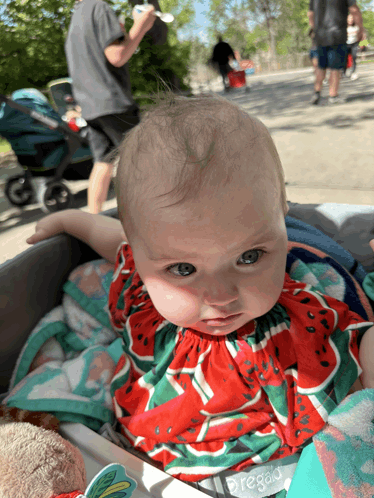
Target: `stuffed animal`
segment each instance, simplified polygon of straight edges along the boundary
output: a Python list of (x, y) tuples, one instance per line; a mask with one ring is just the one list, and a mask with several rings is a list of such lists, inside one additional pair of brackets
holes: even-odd
[[(54, 416), (40, 412), (31, 412), (0, 406), (0, 498), (115, 498), (124, 497), (129, 498), (137, 486), (137, 482), (126, 475), (126, 470), (121, 464), (111, 464), (103, 468), (91, 481), (87, 488), (85, 463), (82, 455), (78, 449), (57, 433), (58, 421)], [(26, 419), (33, 423), (14, 421)]]
[(0, 498), (75, 498), (83, 493), (86, 487), (86, 473), (84, 461), (80, 451), (56, 432), (44, 429), (25, 422), (0, 424)]

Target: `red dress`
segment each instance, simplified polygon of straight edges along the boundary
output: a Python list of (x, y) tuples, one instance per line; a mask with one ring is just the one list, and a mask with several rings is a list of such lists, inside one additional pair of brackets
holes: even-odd
[(353, 312), (342, 302), (314, 291), (310, 285), (294, 281), (286, 274), (283, 290), (277, 303), (269, 312), (226, 336), (212, 336), (176, 326), (163, 318), (155, 308), (136, 270), (130, 246), (124, 243), (119, 250), (109, 297), (109, 307), (113, 326), (123, 338), (123, 354), (117, 366), (111, 389), (116, 415), (121, 424), (123, 434), (132, 445), (162, 464), (165, 471), (184, 480), (196, 481), (226, 469), (240, 470), (251, 464), (285, 457), (296, 452), (323, 427), (329, 413), (339, 404), (361, 372), (358, 360), (358, 340), (372, 325)]

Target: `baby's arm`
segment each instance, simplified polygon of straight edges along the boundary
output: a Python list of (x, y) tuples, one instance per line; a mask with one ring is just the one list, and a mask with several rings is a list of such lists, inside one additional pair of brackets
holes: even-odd
[[(365, 333), (361, 341), (360, 345), (359, 356), (361, 367), (363, 371), (361, 376), (361, 380), (364, 388), (374, 388), (374, 325)], [(374, 239), (368, 243), (374, 252)]]
[(61, 233), (65, 232), (77, 238), (86, 243), (105, 259), (110, 262), (115, 263), (116, 253), (121, 242), (126, 241), (126, 237), (120, 221), (107, 216), (87, 213), (80, 210), (71, 209), (52, 214), (45, 217), (36, 224), (35, 233), (26, 240), (30, 244), (34, 244), (40, 241)]
[(359, 355), (360, 362), (363, 372), (361, 376), (361, 380), (364, 388), (374, 388), (374, 326), (365, 332), (360, 344)]

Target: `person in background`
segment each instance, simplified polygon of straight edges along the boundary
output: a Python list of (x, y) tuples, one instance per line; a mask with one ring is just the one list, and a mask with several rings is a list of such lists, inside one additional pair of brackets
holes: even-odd
[(350, 75), (351, 80), (355, 80), (359, 77), (356, 72), (356, 61), (359, 44), (358, 36), (359, 32), (359, 26), (357, 26), (352, 15), (350, 14), (347, 19), (347, 25), (348, 23), (347, 32), (347, 41), (348, 55), (352, 55), (352, 67)]
[(347, 54), (347, 21), (348, 13), (352, 15), (356, 24), (359, 28), (357, 36), (359, 42), (362, 37), (363, 31), (362, 16), (359, 8), (356, 4), (356, 0), (331, 0), (327, 2), (324, 0), (310, 0), (308, 15), (310, 27), (314, 30), (318, 54), (318, 67), (314, 89), (315, 93), (310, 103), (314, 105), (319, 103), (321, 90), (328, 66), (331, 70), (329, 85), (329, 104), (337, 104), (343, 102), (338, 96), (341, 71), (345, 69)]
[(314, 71), (315, 76), (318, 68), (318, 54), (315, 39), (314, 31), (311, 27), (308, 34), (310, 36), (312, 44), (310, 51), (310, 57)]
[(134, 24), (128, 34), (120, 23), (115, 13), (104, 0), (78, 0), (71, 20), (65, 45), (68, 67), (72, 82), (74, 98), (81, 107), (83, 118), (87, 121), (89, 128), (89, 143), (95, 162), (89, 179), (88, 196), (88, 205), (91, 213), (96, 214), (100, 212), (107, 197), (113, 170), (113, 164), (108, 158), (109, 152), (120, 145), (125, 133), (139, 123), (139, 109), (132, 96), (128, 66), (128, 62), (146, 33), (155, 23), (154, 7), (150, 5), (147, 11), (139, 13), (133, 9)]
[(214, 46), (212, 58), (213, 63), (217, 64), (219, 68), (219, 71), (222, 77), (225, 91), (229, 91), (229, 87), (226, 81), (228, 73), (232, 70), (228, 60), (232, 59), (236, 60), (236, 58), (233, 50), (229, 44), (223, 41), (222, 36), (218, 36), (218, 43)]
[[(308, 35), (311, 39), (312, 44), (311, 47), (309, 56), (311, 60), (314, 74), (314, 78), (316, 78), (316, 74), (318, 69), (318, 53), (315, 41), (314, 29), (310, 28)], [(328, 83), (328, 79), (326, 75), (323, 81), (324, 85)]]

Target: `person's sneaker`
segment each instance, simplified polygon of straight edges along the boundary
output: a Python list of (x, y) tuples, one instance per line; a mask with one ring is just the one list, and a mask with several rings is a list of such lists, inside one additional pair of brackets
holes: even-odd
[(310, 104), (313, 105), (317, 105), (319, 103), (320, 99), (320, 93), (318, 92), (316, 92), (313, 96), (311, 100), (310, 99)]
[(357, 80), (358, 76), (356, 73), (353, 73), (350, 77), (350, 79), (354, 81), (355, 80)]
[(333, 96), (335, 97), (329, 97), (328, 102), (330, 104), (334, 105), (339, 104), (343, 104), (345, 101), (346, 100), (338, 96)]

